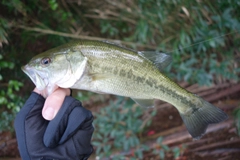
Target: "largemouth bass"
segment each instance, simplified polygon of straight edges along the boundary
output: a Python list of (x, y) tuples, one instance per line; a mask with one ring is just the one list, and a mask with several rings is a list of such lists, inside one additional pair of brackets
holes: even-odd
[(220, 109), (216, 107), (194, 94), (193, 94), (182, 88), (162, 73), (162, 69), (168, 65), (171, 60), (170, 56), (164, 53), (140, 52), (135, 51), (110, 43), (106, 42), (83, 40), (72, 42), (47, 51), (36, 56), (26, 65), (21, 68), (32, 80), (38, 89), (44, 89), (47, 87), (50, 93), (58, 86), (64, 88), (68, 88), (84, 90), (100, 93), (113, 94), (132, 98), (138, 105), (145, 107), (149, 107), (154, 105), (154, 99), (159, 99), (168, 102), (177, 108), (189, 132), (193, 138), (198, 139), (204, 134), (208, 125), (214, 123), (218, 123), (227, 119), (228, 115)]

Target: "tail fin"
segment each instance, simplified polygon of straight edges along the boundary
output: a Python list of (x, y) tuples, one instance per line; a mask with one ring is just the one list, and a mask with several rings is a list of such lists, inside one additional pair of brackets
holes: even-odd
[(206, 131), (208, 125), (214, 123), (218, 123), (227, 119), (228, 117), (228, 115), (220, 109), (216, 107), (199, 97), (200, 102), (201, 100), (202, 106), (197, 107), (197, 109), (192, 111), (192, 114), (184, 115), (186, 114), (180, 113), (180, 114), (185, 124), (187, 129), (191, 135), (194, 139), (199, 139), (203, 136)]

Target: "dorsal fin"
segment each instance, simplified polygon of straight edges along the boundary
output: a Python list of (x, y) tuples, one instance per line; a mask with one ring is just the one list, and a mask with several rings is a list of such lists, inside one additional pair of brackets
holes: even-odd
[(143, 57), (144, 57), (153, 62), (154, 65), (158, 67), (161, 71), (171, 63), (172, 59), (171, 55), (166, 53), (154, 51), (138, 51), (138, 54), (142, 56)]

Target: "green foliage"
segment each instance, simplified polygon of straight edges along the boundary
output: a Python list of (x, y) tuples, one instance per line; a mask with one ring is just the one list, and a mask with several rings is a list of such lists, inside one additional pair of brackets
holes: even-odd
[(144, 132), (151, 123), (153, 117), (154, 117), (156, 113), (155, 109), (150, 111), (145, 108), (138, 106), (131, 100), (127, 100), (122, 97), (117, 97), (116, 101), (112, 102), (107, 106), (99, 111), (101, 112), (94, 113), (95, 118), (94, 123), (94, 127), (97, 132), (94, 132), (92, 143), (95, 148), (96, 146), (96, 155), (100, 158), (109, 157), (112, 159), (128, 159), (126, 158), (135, 159), (143, 159), (145, 152), (151, 152), (151, 154), (161, 159), (165, 159), (167, 153), (172, 153), (174, 158), (178, 158), (185, 148), (181, 147), (170, 148), (162, 143), (164, 138), (159, 137), (156, 141), (155, 147), (152, 149), (148, 146), (143, 143), (142, 137)]
[(152, 152), (160, 158), (157, 159), (168, 159), (168, 157), (166, 157), (167, 152), (168, 153), (172, 153), (175, 160), (176, 159), (177, 159), (185, 149), (187, 147), (183, 146), (178, 147), (170, 148), (166, 145), (162, 143), (163, 139), (162, 137), (159, 137), (156, 142), (158, 143), (155, 146), (155, 147)]
[(166, 145), (162, 144), (162, 142), (163, 138), (161, 137), (159, 137), (156, 142), (157, 142), (157, 145), (153, 151), (154, 154), (158, 155), (160, 159), (165, 159), (165, 153), (171, 151), (169, 147)]
[(141, 139), (139, 137), (143, 132), (146, 127), (151, 123), (151, 118), (154, 116), (155, 112), (153, 111), (148, 115), (147, 122), (142, 118), (146, 110), (138, 106), (131, 100), (126, 100), (122, 97), (118, 97), (116, 101), (110, 103), (110, 105), (100, 110), (100, 112), (94, 114), (95, 116), (94, 124), (96, 132), (94, 132), (92, 144), (96, 147), (96, 154), (100, 157), (108, 157), (112, 156), (113, 159), (124, 158), (124, 154), (116, 155), (112, 155), (114, 151), (113, 149), (117, 149), (122, 150), (127, 153), (130, 150), (135, 150), (132, 157), (143, 158), (143, 152), (150, 148), (141, 143)]
[(53, 11), (57, 9), (58, 5), (59, 4), (55, 1), (57, 0), (50, 0), (48, 1), (50, 6)]
[(5, 19), (1, 18), (0, 19), (0, 48), (3, 44), (4, 43), (8, 44), (6, 43), (8, 43), (7, 38), (7, 34), (6, 30), (7, 26), (7, 21)]
[[(1, 83), (4, 82), (3, 77), (0, 73), (0, 89), (1, 87), (0, 94), (0, 112), (1, 110), (0, 119), (1, 119), (0, 124), (0, 132), (6, 130), (12, 130), (12, 124), (11, 124), (15, 117), (15, 114), (20, 111), (20, 107), (23, 103), (22, 102), (22, 100), (15, 92), (20, 90), (20, 87), (24, 85), (20, 82), (16, 80), (10, 80), (6, 83)], [(10, 70), (14, 68), (14, 63), (2, 60), (2, 56), (0, 53), (0, 71), (2, 71), (4, 69), (10, 69)]]
[(236, 128), (237, 128), (238, 135), (240, 136), (240, 108), (236, 108), (238, 109), (235, 109), (233, 113), (234, 115)]

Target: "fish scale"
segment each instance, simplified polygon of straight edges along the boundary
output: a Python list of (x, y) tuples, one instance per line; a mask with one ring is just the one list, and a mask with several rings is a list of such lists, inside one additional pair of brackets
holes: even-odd
[[(136, 62), (133, 58), (131, 61), (127, 61), (127, 64), (125, 59), (121, 59), (117, 57), (113, 56), (108, 60), (104, 60), (105, 63), (101, 63), (98, 58), (91, 55), (91, 53), (94, 53), (94, 49), (92, 52), (89, 48), (86, 53), (84, 48), (81, 53), (87, 57), (91, 57), (90, 60), (94, 65), (88, 64), (94, 68), (98, 70), (91, 70), (88, 72), (96, 73), (100, 73), (104, 74), (106, 72), (108, 73), (109, 79), (101, 79), (97, 81), (91, 82), (97, 84), (97, 88), (101, 88), (100, 90), (110, 94), (117, 94), (123, 96), (144, 99), (160, 99), (171, 103), (175, 106), (177, 102), (179, 107), (180, 107), (178, 99), (174, 104), (174, 101), (177, 97), (173, 99), (171, 94), (176, 92), (176, 86), (181, 94), (190, 94), (184, 90), (177, 85), (174, 86), (175, 83), (169, 83), (170, 79), (166, 77), (150, 62), (142, 58), (143, 65), (139, 68), (139, 56)], [(106, 54), (117, 55), (121, 55), (121, 52), (114, 53), (112, 50), (108, 51), (107, 49), (102, 47), (101, 54), (108, 55)], [(118, 74), (115, 73), (113, 67), (114, 69), (115, 64), (119, 64), (119, 63), (123, 65), (119, 66)], [(174, 91), (165, 87), (171, 84), (170, 88), (174, 88)], [(77, 83), (72, 88), (79, 88)], [(138, 53), (134, 53), (130, 53), (135, 56)], [(108, 88), (112, 88), (111, 92), (109, 92)], [(149, 94), (150, 91), (156, 94)], [(106, 86), (107, 83), (108, 87), (100, 87), (102, 86)], [(121, 82), (117, 81), (121, 79)], [(90, 86), (96, 86), (94, 84)], [(143, 87), (139, 87), (140, 84)], [(117, 88), (116, 86), (122, 86)], [(97, 90), (92, 88), (91, 90)], [(128, 91), (131, 90), (131, 93)], [(164, 82), (167, 81), (167, 83)]]

